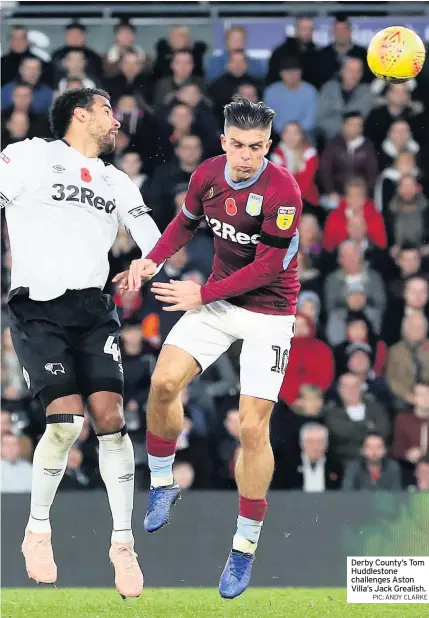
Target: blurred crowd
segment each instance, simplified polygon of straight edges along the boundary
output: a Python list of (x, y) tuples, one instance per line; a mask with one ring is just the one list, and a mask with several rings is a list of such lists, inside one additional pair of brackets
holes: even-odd
[[(246, 28), (238, 24), (226, 31), (223, 53), (211, 53), (204, 42), (193, 41), (186, 26), (174, 26), (152, 54), (137, 37), (133, 25), (123, 21), (114, 27), (111, 44), (103, 57), (91, 49), (84, 25), (72, 23), (65, 28), (64, 44), (47, 63), (30, 52), (27, 29), (13, 25), (9, 35), (9, 49), (1, 59), (2, 147), (31, 136), (49, 137), (48, 112), (52, 100), (67, 88), (100, 85), (110, 93), (115, 114), (122, 124), (111, 160), (135, 182), (161, 231), (165, 229), (183, 203), (190, 176), (202, 160), (221, 153), (222, 108), (238, 92), (253, 101), (263, 100), (277, 111), (270, 159), (293, 172), (301, 189), (304, 203), (298, 259), (301, 285), (296, 330), (285, 380), (272, 417), (271, 433), (276, 463), (273, 488), (309, 491), (342, 490), (429, 490), (429, 243), (429, 61), (417, 79), (390, 85), (374, 78), (367, 69), (365, 49), (353, 43), (351, 25), (344, 17), (334, 20), (332, 44), (319, 50), (313, 42), (313, 20), (303, 17), (296, 21), (296, 34), (273, 51), (269, 61), (256, 60), (246, 53)], [(185, 426), (179, 440), (174, 475), (183, 488), (234, 488), (234, 462), (238, 452), (239, 342), (184, 392)], [(150, 377), (164, 338), (181, 314), (166, 313), (146, 288), (140, 295), (119, 295), (109, 283), (123, 323), (121, 344), (125, 379), (125, 418), (135, 448), (138, 487), (148, 487), (145, 414)], [(30, 399), (11, 340), (5, 307), (11, 262), (6, 225), (2, 215), (2, 397), (1, 404), (2, 492), (26, 492), (30, 488), (32, 451), (44, 430), (44, 413), (38, 402)], [(210, 274), (213, 250), (210, 232), (202, 226), (192, 241), (168, 261), (158, 279), (191, 279), (203, 285)], [(61, 489), (88, 489), (102, 486), (97, 463), (97, 441), (87, 417), (81, 436), (71, 451)], [(124, 269), (140, 252), (125, 230), (120, 232), (110, 254), (111, 276)]]

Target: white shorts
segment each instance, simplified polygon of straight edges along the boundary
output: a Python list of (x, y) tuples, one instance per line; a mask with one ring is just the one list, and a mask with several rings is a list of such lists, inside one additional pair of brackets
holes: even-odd
[(294, 332), (295, 316), (279, 316), (252, 312), (223, 301), (215, 302), (187, 312), (175, 325), (165, 340), (165, 344), (176, 346), (192, 355), (204, 371), (213, 363), (237, 340), (244, 340), (240, 358), (240, 376), (241, 394), (272, 401), (277, 401), (288, 361), (291, 342)]

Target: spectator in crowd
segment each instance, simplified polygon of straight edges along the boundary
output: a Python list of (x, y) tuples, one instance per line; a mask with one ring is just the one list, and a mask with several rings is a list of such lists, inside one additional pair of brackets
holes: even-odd
[[(362, 389), (368, 396), (379, 403), (391, 417), (397, 408), (396, 401), (384, 377), (380, 376), (376, 376), (372, 366), (373, 353), (369, 344), (362, 342), (355, 342), (350, 344), (346, 347), (345, 352), (347, 359), (344, 373), (348, 372), (359, 377), (362, 384)], [(337, 399), (337, 395), (338, 381), (336, 380), (331, 386), (325, 397), (326, 401)]]
[(165, 152), (165, 148), (158, 123), (151, 110), (141, 99), (134, 94), (130, 93), (124, 93), (119, 99), (114, 108), (114, 115), (121, 123), (121, 131), (127, 133), (130, 137), (130, 142), (127, 147), (135, 150), (140, 154), (143, 164), (145, 172), (151, 175), (158, 163), (162, 162)]
[(153, 88), (147, 75), (143, 70), (143, 63), (141, 57), (137, 51), (133, 49), (123, 53), (119, 62), (119, 72), (113, 77), (106, 80), (106, 87), (111, 96), (114, 105), (124, 93), (131, 94), (136, 97), (140, 104), (151, 103), (152, 99), (152, 92)]
[(282, 134), (287, 123), (292, 122), (299, 123), (303, 130), (309, 134), (315, 129), (316, 121), (317, 99), (318, 96), (316, 88), (310, 84), (302, 80), (302, 69), (298, 59), (291, 57), (283, 59), (280, 65), (280, 71), (281, 81), (276, 82), (267, 87), (264, 94), (264, 102), (276, 111), (276, 115), (273, 122), (273, 127), (278, 134)]
[(362, 83), (364, 64), (361, 59), (354, 57), (348, 57), (344, 62), (339, 79), (336, 78), (324, 83), (320, 91), (317, 114), (317, 127), (325, 139), (331, 139), (339, 135), (344, 115), (351, 111), (358, 112), (364, 119), (368, 115), (373, 105), (373, 97), (369, 85)]
[(198, 41), (194, 42), (191, 38), (188, 27), (179, 25), (171, 28), (168, 35), (168, 39), (162, 39), (157, 43), (156, 48), (157, 53), (153, 69), (153, 77), (156, 81), (166, 76), (171, 75), (172, 71), (171, 61), (175, 52), (186, 50), (192, 55), (193, 61), (193, 76), (204, 76), (203, 60), (207, 47), (205, 42)]
[(29, 138), (33, 137), (33, 130), (30, 124), (30, 120), (28, 114), (24, 112), (14, 111), (10, 116), (6, 124), (2, 129), (2, 147), (5, 147), (10, 144)]
[(390, 276), (387, 288), (388, 299), (397, 305), (403, 301), (405, 288), (407, 281), (413, 277), (421, 275), (426, 279), (428, 275), (423, 275), (423, 268), (422, 257), (419, 248), (411, 244), (405, 244), (399, 248), (397, 256), (395, 258), (395, 263), (396, 269), (395, 273)]
[(21, 457), (18, 437), (10, 433), (2, 435), (1, 440), (1, 493), (29, 493), (31, 490), (32, 476), (32, 465)]
[(327, 344), (315, 338), (315, 325), (307, 315), (297, 313), (294, 338), (290, 353), (287, 371), (278, 397), (290, 405), (297, 399), (300, 388), (303, 384), (312, 384), (326, 391), (333, 379), (335, 374), (333, 353)]
[(245, 82), (240, 84), (234, 94), (242, 96), (246, 98), (253, 103), (257, 103), (261, 98), (258, 92), (258, 88), (252, 83)]
[(286, 168), (293, 174), (300, 188), (302, 199), (313, 205), (319, 205), (319, 199), (318, 191), (315, 180), (318, 166), (318, 157), (317, 152), (306, 138), (300, 124), (296, 122), (289, 122), (284, 128), (280, 142), (271, 155), (271, 161)]
[(213, 101), (219, 122), (223, 122), (223, 106), (231, 101), (232, 97), (240, 85), (245, 84), (252, 84), (256, 87), (258, 83), (250, 74), (248, 70), (248, 61), (244, 50), (235, 50), (229, 53), (225, 71), (221, 76), (211, 83), (208, 89), (209, 95)]
[(178, 143), (175, 149), (177, 160), (172, 160), (159, 167), (155, 172), (150, 188), (150, 197), (148, 201), (153, 210), (152, 215), (159, 228), (163, 231), (175, 216), (174, 192), (176, 186), (184, 184), (188, 184), (191, 176), (201, 161), (202, 153), (202, 147), (200, 139), (194, 135), (189, 135), (181, 138)]
[(351, 240), (343, 242), (339, 247), (338, 260), (341, 267), (326, 277), (325, 288), (325, 299), (327, 311), (330, 312), (338, 308), (345, 308), (347, 304), (347, 296), (350, 294), (357, 294), (364, 293), (368, 300), (371, 307), (375, 309), (378, 317), (377, 323), (380, 324), (386, 301), (383, 282), (379, 274), (375, 271), (367, 267), (364, 263), (361, 250), (358, 244)]
[(323, 239), (323, 248), (329, 251), (337, 250), (341, 243), (348, 239), (354, 241), (364, 252), (370, 243), (378, 248), (384, 249), (387, 245), (387, 237), (382, 215), (376, 210), (374, 202), (368, 199), (367, 194), (366, 182), (362, 179), (355, 179), (347, 182), (345, 188), (345, 198), (340, 201), (338, 207), (329, 214), (326, 222)]
[(150, 382), (150, 375), (154, 368), (156, 357), (146, 345), (143, 338), (142, 320), (136, 315), (123, 321), (121, 348), (122, 362), (124, 370), (125, 387), (124, 392), (124, 411), (128, 429), (134, 433), (138, 431), (144, 437), (144, 413)]
[(333, 454), (344, 464), (358, 457), (365, 436), (370, 432), (378, 432), (386, 441), (390, 435), (390, 425), (388, 416), (381, 405), (363, 394), (361, 381), (359, 377), (350, 373), (346, 373), (341, 376), (338, 383), (338, 401), (332, 401), (325, 408), (324, 413), (326, 425), (329, 431)]
[(388, 131), (387, 136), (383, 141), (380, 149), (378, 152), (378, 166), (381, 171), (388, 167), (392, 166), (394, 162), (402, 152), (410, 152), (415, 155), (419, 152), (420, 148), (417, 142), (413, 139), (409, 125), (405, 120), (397, 120), (392, 123)]
[(414, 403), (408, 410), (398, 414), (395, 419), (392, 448), (392, 456), (402, 462), (406, 471), (413, 471), (416, 464), (421, 458), (428, 455), (429, 435), (429, 384), (421, 382), (415, 385), (413, 391), (413, 397)]
[(397, 185), (397, 192), (389, 204), (386, 214), (386, 221), (389, 244), (392, 255), (397, 255), (401, 246), (408, 244), (414, 245), (418, 247), (422, 247), (429, 242), (429, 216), (428, 201), (422, 192), (422, 188), (413, 174), (408, 174), (402, 176)]
[(15, 79), (7, 83), (1, 90), (2, 109), (6, 109), (13, 105), (13, 95), (15, 87), (19, 84), (26, 84), (30, 86), (32, 90), (32, 98), (31, 105), (33, 113), (42, 114), (47, 114), (49, 110), (52, 100), (53, 92), (51, 88), (42, 81), (42, 61), (36, 57), (29, 56), (23, 59), (20, 65)]
[(307, 213), (302, 215), (299, 231), (300, 233), (300, 251), (308, 257), (313, 265), (317, 266), (319, 262), (322, 248), (322, 233), (317, 218), (313, 214)]
[(336, 489), (341, 486), (342, 467), (328, 453), (329, 436), (327, 428), (320, 424), (310, 422), (303, 425), (300, 431), (299, 441), (301, 450), (299, 457), (296, 461), (291, 462), (290, 468), (279, 472), (283, 475), (282, 489), (301, 490), (310, 493)]
[(377, 210), (381, 212), (385, 215), (388, 211), (389, 204), (396, 195), (399, 181), (405, 175), (411, 175), (418, 179), (420, 175), (420, 171), (416, 164), (415, 154), (406, 151), (400, 153), (391, 166), (384, 169), (378, 177), (374, 191), (374, 199)]
[(120, 72), (120, 63), (123, 56), (129, 49), (137, 53), (142, 63), (142, 66), (146, 69), (145, 65), (148, 61), (147, 56), (143, 48), (136, 44), (136, 29), (129, 21), (122, 21), (114, 26), (114, 43), (108, 50), (103, 59), (103, 72), (105, 77), (109, 78), (116, 77)]
[(377, 338), (370, 322), (362, 311), (349, 311), (346, 318), (345, 325), (345, 340), (338, 345), (333, 349), (336, 369), (336, 375), (338, 376), (347, 371), (352, 344), (361, 344), (369, 347), (369, 356), (370, 364), (375, 375), (378, 376), (382, 375), (387, 356), (387, 348), (385, 343)]
[(314, 86), (318, 87), (319, 83), (319, 65), (316, 45), (313, 43), (313, 32), (314, 28), (313, 19), (308, 17), (297, 17), (294, 37), (287, 36), (286, 40), (279, 46), (273, 50), (270, 58), (267, 79), (267, 85), (271, 84), (280, 80), (280, 73), (282, 64), (285, 58), (294, 57), (298, 60), (302, 69), (302, 76), (303, 80)]
[(48, 124), (47, 115), (40, 113), (34, 113), (32, 110), (32, 90), (31, 86), (24, 83), (17, 83), (14, 88), (12, 98), (12, 106), (2, 112), (1, 116), (2, 120), (2, 125), (5, 125), (11, 116), (15, 111), (24, 113), (28, 116), (31, 128), (34, 133), (39, 136), (50, 135)]
[(63, 60), (62, 63), (64, 70), (65, 76), (60, 79), (57, 84), (57, 90), (60, 94), (66, 90), (68, 81), (71, 79), (79, 79), (82, 83), (83, 87), (88, 88), (95, 88), (97, 84), (96, 83), (95, 78), (90, 77), (87, 71), (86, 62), (86, 58), (84, 53), (80, 48), (74, 49), (73, 48), (68, 51)]
[(415, 485), (410, 485), (407, 489), (420, 492), (425, 491), (429, 491), (429, 455), (425, 455), (419, 459), (416, 465), (415, 470)]
[(284, 487), (284, 473), (293, 465), (297, 466), (300, 456), (299, 434), (303, 425), (310, 422), (323, 424), (323, 390), (311, 384), (302, 384), (298, 394), (292, 406), (288, 405), (281, 399), (275, 404), (271, 421), (271, 438), (275, 460), (275, 468), (272, 487), (277, 489)]
[(147, 175), (143, 173), (142, 159), (139, 153), (134, 151), (127, 151), (122, 156), (120, 169), (128, 175), (141, 192), (144, 203), (148, 192), (148, 179)]
[(318, 267), (318, 263), (310, 256), (312, 255), (299, 250), (297, 256), (297, 268), (298, 278), (300, 282), (302, 291), (309, 291), (314, 293), (320, 297), (320, 296), (323, 291), (321, 271), (321, 268)]
[(102, 61), (99, 55), (86, 45), (86, 27), (82, 24), (78, 22), (72, 22), (65, 27), (66, 45), (56, 50), (52, 57), (52, 62), (56, 80), (58, 82), (63, 72), (64, 62), (70, 51), (76, 51), (80, 50), (83, 54), (85, 59), (85, 68), (88, 75), (97, 80), (101, 79), (102, 75)]
[(369, 433), (365, 438), (363, 443), (361, 456), (354, 460), (348, 463), (345, 472), (342, 487), (345, 491), (361, 490), (384, 491), (399, 491), (402, 489), (401, 482), (401, 469), (397, 462), (387, 457), (386, 446), (383, 436), (376, 433)]
[(360, 59), (363, 68), (365, 66), (365, 82), (371, 81), (374, 77), (367, 68), (366, 58), (367, 52), (365, 48), (352, 43), (352, 28), (350, 23), (346, 17), (338, 16), (335, 20), (333, 26), (333, 43), (319, 51), (317, 61), (317, 71), (319, 78), (319, 83), (322, 84), (337, 77), (346, 63), (349, 57)]
[[(217, 50), (213, 53), (207, 56), (205, 63), (205, 75), (208, 82), (213, 82), (225, 73), (230, 54), (236, 51), (245, 51), (247, 42), (247, 31), (245, 27), (240, 25), (233, 25), (225, 31), (225, 48), (222, 52)], [(262, 80), (266, 72), (266, 63), (261, 60), (247, 56), (248, 72), (251, 77), (257, 80)]]
[(417, 113), (411, 101), (409, 88), (406, 82), (401, 84), (390, 84), (387, 91), (387, 99), (386, 104), (374, 108), (367, 117), (365, 125), (365, 134), (373, 141), (377, 148), (380, 148), (387, 135), (392, 124), (399, 120), (407, 122), (412, 130), (414, 136), (418, 141), (421, 130), (422, 117), (421, 114)]
[(331, 208), (336, 207), (344, 194), (346, 183), (353, 177), (360, 177), (365, 180), (370, 193), (373, 191), (377, 176), (377, 158), (375, 150), (371, 142), (363, 136), (363, 120), (361, 114), (352, 110), (344, 115), (342, 126), (342, 134), (328, 142), (321, 156), (319, 174), (323, 192), (325, 196), (323, 204)]
[[(1, 59), (1, 86), (13, 81), (17, 78), (19, 68), (22, 62), (26, 58), (39, 58), (35, 54), (30, 51), (28, 35), (28, 31), (26, 27), (22, 25), (15, 25), (10, 28), (8, 41), (9, 45), (9, 51)], [(50, 67), (45, 64), (43, 73), (49, 84), (50, 82)]]
[(422, 314), (429, 318), (429, 306), (428, 302), (429, 296), (429, 287), (427, 278), (420, 275), (415, 275), (407, 278), (403, 292), (403, 296), (400, 302), (390, 303), (389, 308), (389, 312), (385, 316), (383, 327), (383, 338), (389, 346), (399, 340), (402, 327), (402, 323), (403, 317), (416, 314), (420, 315)]
[(418, 380), (429, 382), (429, 353), (428, 322), (425, 316), (419, 312), (405, 316), (402, 323), (402, 339), (389, 349), (386, 373), (387, 380), (393, 393), (405, 402), (413, 403), (414, 399), (413, 389)]
[(318, 335), (319, 329), (318, 329), (321, 310), (321, 303), (320, 298), (316, 292), (303, 290), (300, 293), (298, 298), (297, 311), (301, 314), (309, 318), (316, 328), (316, 337), (319, 338)]
[(181, 87), (187, 84), (193, 83), (197, 84), (201, 91), (204, 90), (204, 82), (202, 78), (193, 75), (194, 65), (194, 60), (192, 55), (189, 51), (183, 50), (178, 50), (173, 55), (171, 63), (171, 75), (169, 74), (158, 81), (155, 87), (153, 100), (154, 106), (158, 108), (168, 103), (169, 99), (171, 99), (171, 95), (176, 93)]

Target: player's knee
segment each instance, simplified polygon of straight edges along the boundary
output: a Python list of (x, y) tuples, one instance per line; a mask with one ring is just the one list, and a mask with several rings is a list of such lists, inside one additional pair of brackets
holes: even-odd
[[(61, 421), (55, 421), (55, 415), (48, 416), (45, 436), (49, 443), (51, 448), (56, 452), (67, 453), (79, 437), (81, 433), (84, 421), (83, 416), (74, 415), (61, 415), (62, 417)], [(67, 416), (71, 419), (66, 420)]]
[(179, 393), (181, 388), (180, 381), (170, 371), (160, 370), (155, 370), (151, 379), (151, 391), (152, 393), (160, 403), (168, 403), (175, 399)]
[(103, 407), (98, 406), (96, 409), (92, 408), (92, 412), (95, 429), (97, 434), (108, 434), (121, 431), (125, 424), (124, 416), (122, 406), (118, 404), (114, 405), (110, 404)]
[(239, 434), (241, 447), (245, 450), (256, 451), (262, 448), (269, 440), (269, 431), (266, 422), (262, 419), (255, 416), (244, 418), (240, 424), (240, 432)]

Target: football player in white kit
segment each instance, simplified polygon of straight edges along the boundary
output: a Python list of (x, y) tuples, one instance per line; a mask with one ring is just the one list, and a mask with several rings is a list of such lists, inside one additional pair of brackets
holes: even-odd
[(46, 429), (34, 453), (31, 507), (22, 548), (29, 577), (39, 582), (54, 583), (58, 577), (51, 544), (50, 508), (67, 465), (68, 452), (81, 433), (85, 405), (89, 412), (99, 440), (99, 468), (107, 490), (113, 521), (110, 556), (114, 566), (116, 587), (123, 597), (139, 596), (143, 586), (143, 576), (136, 558), (131, 523), (134, 488), (134, 454), (123, 416), (123, 371), (118, 343), (120, 324), (112, 298), (102, 292), (109, 273), (108, 253), (122, 224), (129, 230), (145, 257), (161, 236), (136, 186), (127, 176), (112, 165), (107, 165), (98, 157), (113, 150), (120, 123), (114, 118), (108, 94), (102, 90), (83, 88), (66, 91), (55, 100), (51, 112), (51, 128), (56, 140), (28, 139), (8, 146), (0, 155), (0, 202), (5, 207), (12, 258), (11, 288), (8, 299), (13, 343), (22, 367), (24, 377), (33, 396), (39, 398), (46, 410), (47, 420)]

